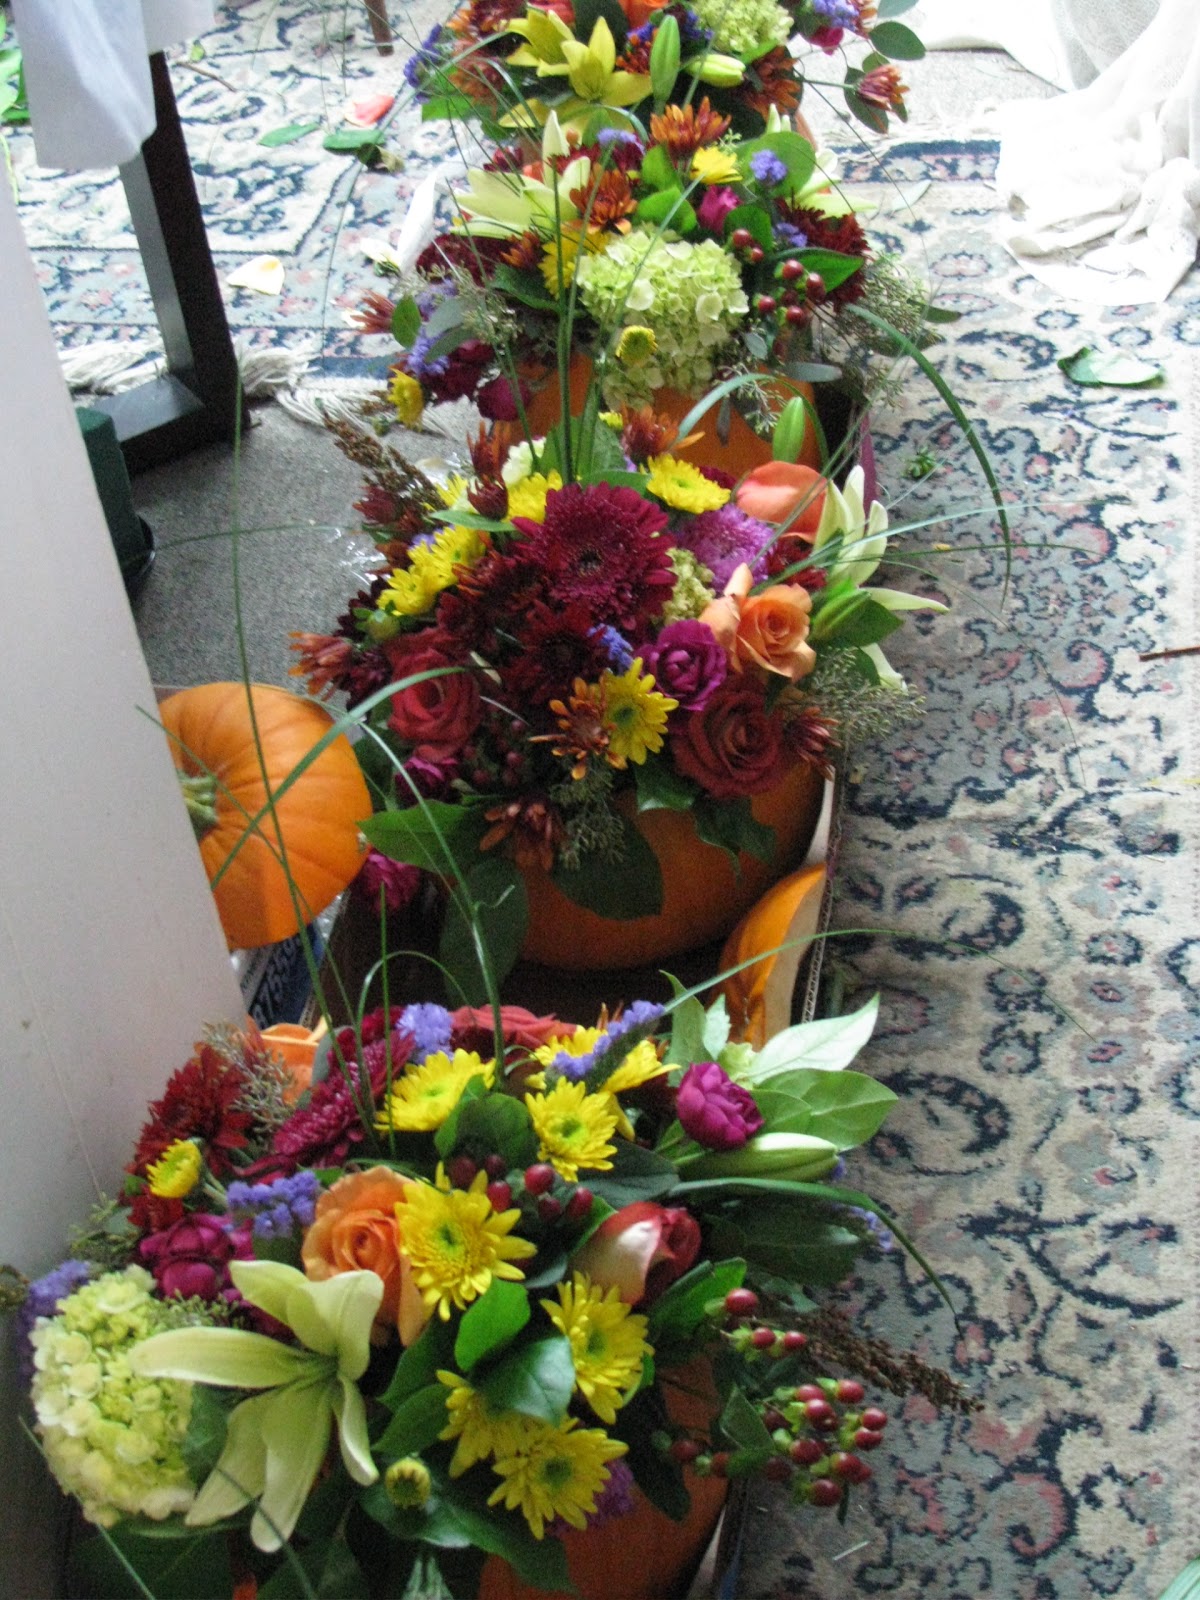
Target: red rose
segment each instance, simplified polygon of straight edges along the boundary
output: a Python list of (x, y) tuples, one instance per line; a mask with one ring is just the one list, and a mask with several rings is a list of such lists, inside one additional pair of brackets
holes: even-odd
[[(424, 759), (441, 760), (457, 754), (479, 724), (481, 712), (481, 697), (475, 677), (471, 672), (459, 670), (426, 679), (397, 691), (393, 697), (389, 727), (416, 748), (413, 752)], [(407, 677), (436, 668), (455, 666), (454, 662), (436, 649), (419, 649), (392, 653), (393, 669), (399, 677)]]
[(702, 711), (687, 718), (672, 737), (671, 750), (676, 767), (719, 800), (761, 793), (773, 787), (791, 764), (779, 717), (766, 711), (762, 686), (735, 679), (724, 683)]
[(651, 1201), (631, 1203), (609, 1216), (572, 1257), (572, 1267), (587, 1274), (593, 1283), (602, 1288), (616, 1287), (622, 1301), (630, 1305), (654, 1299), (692, 1267), (700, 1250), (701, 1237), (698, 1223), (685, 1209), (664, 1207)]

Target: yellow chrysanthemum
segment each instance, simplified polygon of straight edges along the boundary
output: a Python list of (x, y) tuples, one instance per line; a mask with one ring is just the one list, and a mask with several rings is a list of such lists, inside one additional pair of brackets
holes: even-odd
[(540, 523), (544, 522), (547, 492), (563, 488), (563, 481), (558, 471), (552, 471), (547, 475), (534, 473), (509, 487), (507, 514), (509, 519), (519, 516)]
[(645, 365), (658, 350), (658, 338), (651, 328), (632, 324), (622, 331), (615, 350), (616, 359), (626, 366), (635, 369)]
[(654, 457), (649, 463), (648, 490), (669, 507), (697, 514), (717, 509), (725, 505), (730, 499), (730, 491), (706, 478), (695, 465), (668, 455)]
[[(401, 616), (418, 616), (429, 610), (442, 586), (435, 584), (435, 576), (429, 565), (415, 561), (410, 567), (394, 570), (378, 600), (379, 609)], [(420, 554), (420, 547), (412, 552), (414, 557)]]
[(569, 1033), (552, 1037), (548, 1042), (536, 1048), (532, 1053), (534, 1059), (544, 1066), (549, 1066), (559, 1054), (577, 1057), (589, 1054), (603, 1036), (603, 1030), (593, 1027), (577, 1026)]
[(442, 528), (429, 542), (412, 546), (408, 553), (410, 566), (393, 571), (378, 603), (380, 608), (398, 615), (417, 616), (431, 609), (438, 595), (456, 581), (461, 568), (474, 566), (487, 548), (487, 540), (480, 530), (456, 525)]
[(518, 1209), (495, 1212), (485, 1192), (489, 1177), (481, 1169), (468, 1191), (440, 1186), (447, 1182), (439, 1167), (438, 1186), (420, 1182), (411, 1184), (396, 1208), (403, 1252), (412, 1266), (414, 1279), (427, 1305), (448, 1321), (452, 1307), (461, 1310), (488, 1290), (494, 1278), (522, 1281), (524, 1274), (513, 1262), (536, 1255), (536, 1245), (511, 1233), (522, 1218)]
[(443, 485), (439, 486), (437, 492), (445, 507), (450, 508), (457, 506), (467, 509), (470, 505), (467, 499), (468, 481), (460, 474), (452, 474)]
[(576, 265), (581, 249), (588, 255), (604, 253), (612, 237), (602, 229), (588, 229), (586, 235), (570, 232), (559, 233), (544, 244), (540, 268), (547, 292), (556, 297), (563, 291), (569, 289), (575, 275)]
[(742, 176), (736, 159), (732, 154), (715, 145), (696, 150), (693, 156), (690, 172), (690, 177), (707, 185), (737, 183)]
[(177, 1140), (167, 1147), (158, 1160), (148, 1167), (147, 1176), (151, 1193), (160, 1198), (182, 1199), (192, 1191), (199, 1180), (203, 1165), (202, 1155), (196, 1144), (189, 1140)]
[(640, 1381), (645, 1356), (654, 1352), (644, 1339), (648, 1319), (634, 1312), (623, 1302), (615, 1285), (606, 1289), (593, 1285), (587, 1275), (576, 1271), (570, 1284), (561, 1283), (557, 1286), (558, 1302), (543, 1299), (540, 1303), (560, 1333), (570, 1340), (575, 1367), (576, 1385), (598, 1417), (606, 1423), (614, 1423), (617, 1411), (632, 1395)]
[(624, 420), (619, 412), (605, 411), (598, 414), (598, 420), (618, 432), (622, 431), (624, 426)]
[(459, 569), (472, 567), (480, 560), (488, 546), (486, 535), (478, 529), (460, 525), (451, 525), (443, 528), (436, 534), (431, 544), (420, 548), (425, 551), (425, 561), (444, 589), (457, 580)]
[(644, 671), (642, 659), (638, 656), (624, 673), (603, 672), (601, 682), (609, 732), (608, 759), (613, 766), (624, 767), (628, 761), (643, 764), (649, 752), (661, 750), (669, 713), (677, 708), (678, 701), (655, 690), (655, 679)]
[(516, 1449), (521, 1435), (521, 1414), (509, 1411), (497, 1413), (492, 1411), (485, 1397), (460, 1375), (451, 1371), (439, 1370), (436, 1377), (450, 1391), (446, 1399), (448, 1423), (438, 1438), (458, 1441), (449, 1468), (450, 1477), (458, 1477), (477, 1462), (495, 1455), (509, 1455)]
[(471, 1079), (480, 1075), (487, 1087), (491, 1087), (494, 1077), (494, 1061), (484, 1062), (478, 1054), (459, 1049), (451, 1057), (443, 1052), (434, 1052), (427, 1056), (422, 1064), (408, 1066), (404, 1073), (393, 1081), (389, 1095), (376, 1118), (375, 1127), (380, 1131), (428, 1132), (440, 1128), (457, 1104)]
[(420, 420), (425, 404), (423, 390), (418, 380), (409, 374), (399, 370), (393, 377), (388, 393), (395, 408), (398, 420), (405, 426), (413, 426)]
[[(655, 1078), (669, 1073), (672, 1069), (669, 1063), (660, 1062), (654, 1044), (649, 1040), (643, 1040), (633, 1047), (601, 1086), (600, 1091), (614, 1097), (622, 1092), (633, 1089)], [(632, 1139), (635, 1131), (615, 1097), (613, 1102), (618, 1112), (617, 1130), (623, 1137)]]
[(587, 1515), (595, 1510), (596, 1496), (609, 1479), (607, 1464), (627, 1451), (626, 1443), (611, 1438), (600, 1429), (578, 1429), (576, 1419), (568, 1417), (558, 1426), (523, 1416), (519, 1446), (510, 1454), (497, 1457), (493, 1467), (503, 1481), (489, 1498), (488, 1505), (503, 1503), (508, 1510), (520, 1509), (536, 1539), (543, 1538), (546, 1523), (559, 1516), (576, 1529), (585, 1528)]
[(548, 1161), (563, 1178), (570, 1182), (576, 1182), (580, 1169), (609, 1170), (615, 1147), (609, 1141), (619, 1119), (610, 1095), (589, 1095), (583, 1084), (560, 1078), (547, 1093), (525, 1095), (525, 1103), (539, 1141), (539, 1160)]

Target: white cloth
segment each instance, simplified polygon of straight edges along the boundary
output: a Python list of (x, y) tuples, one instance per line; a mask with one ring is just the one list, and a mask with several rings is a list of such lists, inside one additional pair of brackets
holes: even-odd
[(1147, 26), (1160, 0), (1006, 0), (998, 6), (994, 0), (923, 0), (906, 18), (929, 49), (991, 48), (1004, 50), (1027, 70), (1064, 90), (1090, 84), (1097, 74), (1118, 58)]
[(15, 31), (22, 51), (31, 124), (39, 165), (72, 170), (113, 167), (131, 159), (156, 126), (148, 54), (202, 33), (213, 26), (213, 0), (14, 0)]
[(1200, 233), (1200, 29), (1197, 25), (1197, 0), (1164, 0), (1141, 36), (1087, 88), (1045, 101), (1009, 103), (1001, 115), (1001, 157), (996, 181), (1014, 216), (1005, 229), (1005, 245), (1037, 275), (1066, 297), (1113, 305), (1163, 301), (1194, 262)]

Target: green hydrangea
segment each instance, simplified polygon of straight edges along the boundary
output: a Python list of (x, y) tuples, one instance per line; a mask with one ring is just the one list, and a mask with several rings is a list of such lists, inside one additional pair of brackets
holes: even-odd
[(194, 1486), (181, 1449), (191, 1410), (192, 1385), (185, 1381), (136, 1378), (130, 1370), (129, 1354), (136, 1345), (177, 1321), (150, 1292), (154, 1281), (146, 1270), (133, 1265), (86, 1283), (63, 1301), (56, 1316), (37, 1320), (31, 1334), (35, 1371), (31, 1394), (48, 1464), (63, 1490), (78, 1499), (88, 1520), (109, 1527), (124, 1515), (143, 1515), (159, 1520), (187, 1510), (194, 1498)]
[(681, 547), (673, 547), (670, 552), (670, 559), (676, 575), (675, 585), (670, 598), (663, 609), (664, 622), (698, 619), (707, 606), (715, 597), (712, 571), (690, 551)]
[(755, 60), (772, 49), (785, 44), (795, 30), (789, 13), (773, 0), (693, 0), (693, 9), (702, 26), (713, 30), (712, 48), (718, 52), (736, 55), (747, 61)]
[(610, 359), (605, 372), (605, 400), (611, 406), (648, 404), (655, 390), (667, 386), (690, 396), (700, 394), (712, 381), (715, 361), (737, 331), (749, 310), (738, 264), (711, 238), (698, 243), (670, 239), (650, 229), (635, 229), (614, 241), (604, 253), (587, 256), (578, 267), (577, 280), (583, 305), (608, 336), (625, 326), (648, 326), (656, 336), (657, 349), (646, 363), (629, 369)]

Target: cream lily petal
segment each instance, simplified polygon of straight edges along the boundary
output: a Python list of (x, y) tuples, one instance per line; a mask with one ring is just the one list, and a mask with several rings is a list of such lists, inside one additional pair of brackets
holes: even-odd
[(187, 1513), (185, 1520), (188, 1526), (203, 1527), (237, 1513), (243, 1506), (260, 1496), (265, 1486), (267, 1453), (259, 1414), (264, 1402), (273, 1400), (274, 1395), (262, 1395), (243, 1402), (233, 1410), (228, 1419), (225, 1442), (220, 1457)]
[(556, 13), (533, 8), (528, 11), (525, 17), (511, 24), (507, 31), (525, 39), (528, 45), (517, 52), (527, 51), (538, 62), (562, 61), (562, 48), (567, 41), (575, 42), (571, 30)]
[(904, 679), (888, 662), (878, 644), (872, 644), (865, 647), (865, 652), (874, 664), (882, 686), (892, 691), (902, 693), (906, 692), (907, 686)]
[(288, 1302), (286, 1321), (307, 1348), (323, 1357), (336, 1358), (339, 1374), (355, 1380), (366, 1370), (370, 1355), (369, 1334), (383, 1295), (383, 1281), (375, 1272), (353, 1271), (338, 1274), (322, 1282), (311, 1281), (298, 1271)]
[(938, 613), (948, 612), (949, 607), (942, 603), (925, 597), (887, 588), (869, 587), (861, 591), (891, 612), (926, 610)]
[(463, 210), (471, 218), (504, 223), (519, 232), (527, 226), (529, 215), (529, 202), (523, 183), (507, 175), (472, 169), (468, 172), (469, 187), (456, 195)]
[(257, 1512), (251, 1524), (251, 1536), (256, 1546), (265, 1551), (275, 1550), (290, 1537), (326, 1454), (332, 1426), (332, 1404), (337, 1381), (329, 1378), (315, 1383), (292, 1385), (260, 1398), (259, 1421), (266, 1450), (266, 1481)]
[(552, 110), (547, 118), (543, 132), (542, 145), (542, 158), (544, 163), (549, 164), (554, 158), (568, 155), (571, 148), (564, 134), (556, 112)]
[(245, 1299), (277, 1320), (286, 1322), (287, 1302), (295, 1279), (304, 1277), (296, 1269), (277, 1262), (265, 1261), (235, 1261), (230, 1264), (230, 1275), (234, 1284)]
[(342, 1457), (349, 1475), (359, 1484), (368, 1485), (375, 1482), (379, 1475), (371, 1456), (365, 1404), (362, 1394), (354, 1383), (343, 1376), (338, 1391), (333, 1395), (332, 1404), (337, 1423)]
[(309, 1370), (310, 1352), (296, 1349), (264, 1335), (242, 1330), (206, 1327), (171, 1330), (154, 1336), (136, 1346), (130, 1354), (130, 1366), (137, 1376), (170, 1378), (243, 1389), (271, 1388), (297, 1380)]

